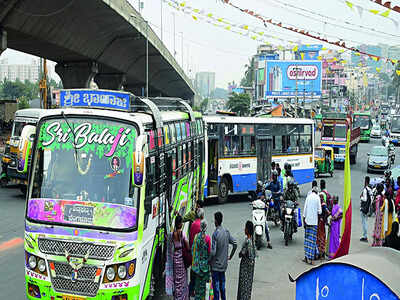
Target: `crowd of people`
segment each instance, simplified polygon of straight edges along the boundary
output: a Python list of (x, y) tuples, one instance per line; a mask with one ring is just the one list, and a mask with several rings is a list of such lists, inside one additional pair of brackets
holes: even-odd
[(368, 242), (368, 229), (367, 222), (369, 217), (373, 217), (375, 214), (375, 220), (372, 235), (372, 246), (377, 247), (386, 246), (400, 251), (399, 222), (398, 217), (400, 213), (400, 177), (397, 178), (397, 191), (395, 191), (395, 185), (391, 177), (390, 171), (385, 173), (385, 179), (383, 183), (378, 183), (374, 188), (370, 184), (370, 178), (366, 175), (363, 190), (360, 196), (361, 200), (361, 205), (360, 205), (363, 234), (359, 241)]
[(318, 187), (318, 183), (314, 180), (312, 183), (312, 188), (308, 193), (305, 202), (303, 212), (303, 220), (305, 232), (304, 245), (305, 256), (303, 260), (304, 262), (312, 265), (314, 260), (329, 258), (333, 258), (334, 255), (339, 247), (340, 241), (340, 228), (342, 216), (342, 210), (339, 204), (339, 200), (338, 196), (333, 196), (327, 191), (325, 179), (320, 181), (320, 187)]
[[(227, 229), (222, 226), (223, 216), (222, 212), (216, 212), (214, 215), (215, 230), (211, 238), (207, 233), (207, 222), (204, 217), (204, 210), (198, 204), (196, 208), (184, 216), (176, 215), (175, 220), (174, 229), (168, 237), (167, 249), (166, 272), (166, 289), (167, 295), (173, 296), (175, 300), (184, 300), (192, 298), (199, 300), (209, 299), (209, 293), (212, 292), (215, 300), (226, 300), (225, 275), (228, 265), (228, 261), (232, 259), (237, 249), (237, 242)], [(238, 300), (251, 299), (252, 286), (253, 282), (256, 252), (253, 235), (254, 234), (253, 223), (247, 220), (244, 230), (245, 239), (239, 252), (240, 263), (239, 280), (237, 295)], [(182, 230), (184, 222), (190, 222), (189, 238), (186, 237)], [(188, 278), (188, 271), (190, 268), (190, 278)], [(229, 248), (230, 244), (232, 248), (229, 254)]]

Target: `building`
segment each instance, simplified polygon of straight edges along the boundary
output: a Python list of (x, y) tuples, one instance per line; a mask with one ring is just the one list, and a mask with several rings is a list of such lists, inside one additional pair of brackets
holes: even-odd
[(0, 60), (0, 81), (4, 81), (4, 79), (11, 81), (16, 81), (17, 79), (23, 82), (27, 80), (31, 82), (37, 82), (39, 79), (39, 72), (40, 68), (38, 60), (32, 60), (32, 64), (8, 64), (8, 59)]
[(210, 98), (210, 97), (212, 93), (215, 89), (215, 73), (213, 72), (197, 72), (195, 78), (195, 88), (200, 95), (205, 98)]

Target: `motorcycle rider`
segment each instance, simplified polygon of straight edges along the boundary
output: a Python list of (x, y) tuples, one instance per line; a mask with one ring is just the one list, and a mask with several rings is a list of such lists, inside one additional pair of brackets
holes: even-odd
[[(287, 181), (287, 186), (284, 192), (284, 193), (283, 197), (284, 201), (291, 201), (295, 203), (296, 207), (298, 206), (297, 198), (297, 194), (295, 188), (295, 183), (293, 177), (289, 177)], [(294, 232), (297, 232), (297, 215), (295, 210), (294, 213), (293, 221), (294, 227)], [(283, 229), (283, 225), (281, 227), (281, 229)], [(283, 224), (283, 220), (282, 219), (282, 224)]]
[[(258, 181), (257, 184), (257, 188), (256, 192), (257, 194), (257, 198), (263, 200), (265, 203), (265, 195), (263, 187), (263, 183), (260, 181)], [(265, 227), (265, 231), (267, 243), (267, 247), (268, 249), (272, 249), (272, 247), (270, 239), (269, 226), (268, 228), (267, 216), (266, 218)], [(267, 204), (265, 210), (266, 215), (267, 213), (267, 205), (269, 204)]]
[(278, 180), (278, 174), (275, 169), (272, 173), (272, 181), (267, 184), (266, 189), (271, 191), (272, 193), (272, 198), (274, 202), (274, 205), (276, 211), (277, 209), (280, 218), (281, 220), (281, 211), (280, 204), (281, 192), (281, 188), (280, 184)]

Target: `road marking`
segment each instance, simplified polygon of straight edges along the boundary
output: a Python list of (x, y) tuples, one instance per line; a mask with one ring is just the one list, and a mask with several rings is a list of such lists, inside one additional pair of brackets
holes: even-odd
[(1, 243), (0, 244), (0, 252), (3, 251), (16, 247), (24, 243), (22, 238), (15, 238), (8, 241)]

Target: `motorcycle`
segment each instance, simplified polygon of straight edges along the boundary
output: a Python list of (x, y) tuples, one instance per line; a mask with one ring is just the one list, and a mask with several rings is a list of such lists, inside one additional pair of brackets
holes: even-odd
[(265, 193), (266, 207), (267, 211), (266, 216), (266, 220), (274, 222), (274, 223), (276, 227), (279, 223), (280, 222), (279, 211), (276, 209), (274, 201), (272, 197), (272, 192), (268, 190), (266, 190)]
[(259, 199), (257, 199), (251, 203), (252, 207), (252, 216), (254, 228), (255, 242), (257, 250), (261, 249), (264, 234), (265, 230), (266, 215), (265, 212), (266, 204), (263, 200)]
[(284, 234), (285, 246), (287, 246), (289, 241), (289, 240), (293, 239), (292, 238), (293, 233), (296, 232), (297, 224), (296, 216), (295, 212), (298, 205), (297, 203), (289, 200), (285, 200), (283, 204), (283, 225), (281, 228)]
[(394, 164), (395, 160), (395, 146), (392, 144), (390, 144), (388, 145), (389, 149), (389, 154), (391, 161), (392, 164)]

